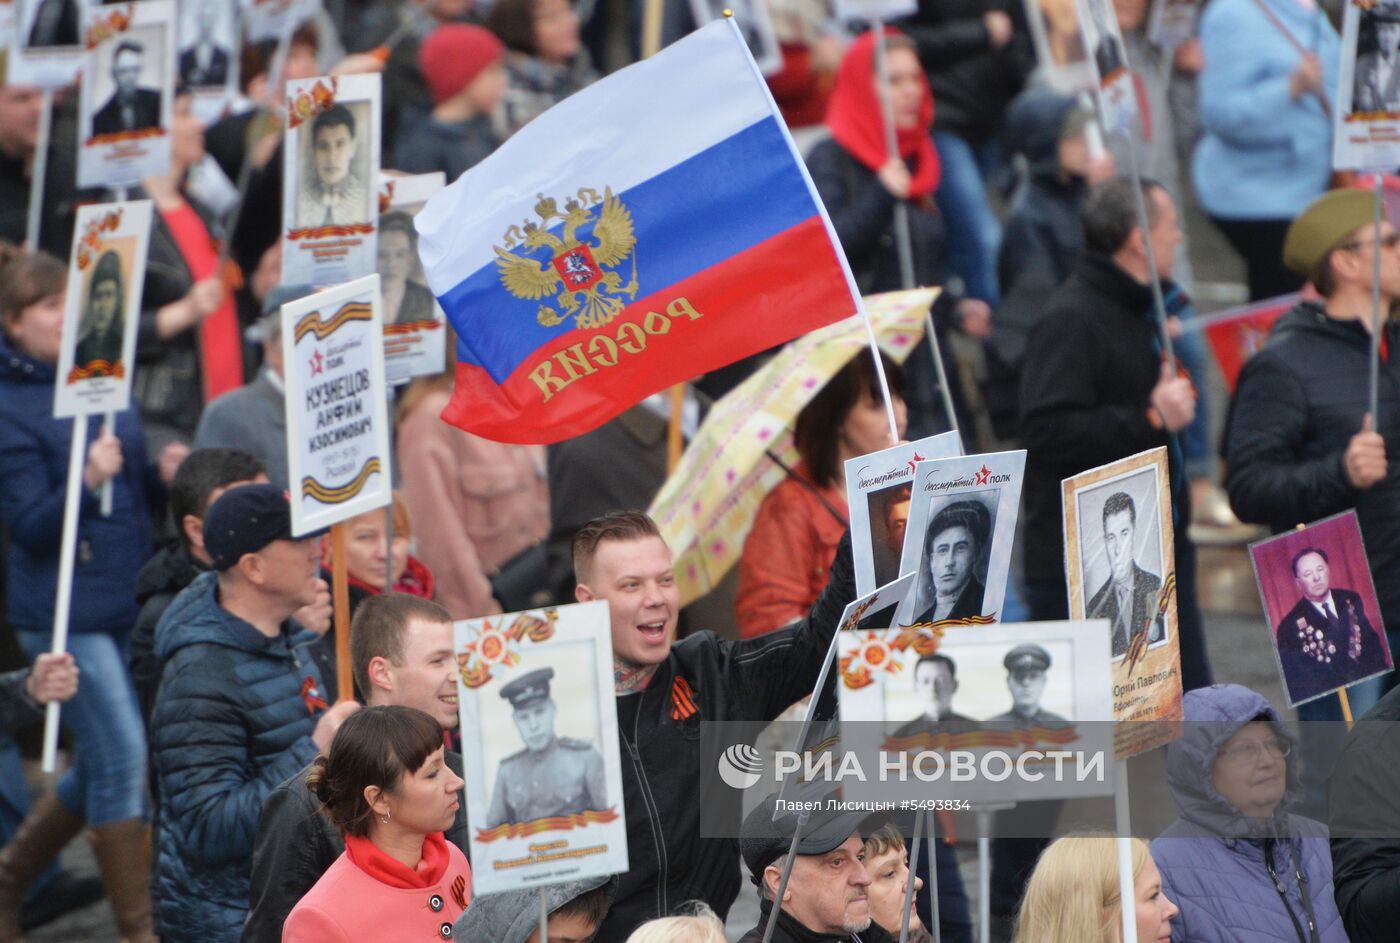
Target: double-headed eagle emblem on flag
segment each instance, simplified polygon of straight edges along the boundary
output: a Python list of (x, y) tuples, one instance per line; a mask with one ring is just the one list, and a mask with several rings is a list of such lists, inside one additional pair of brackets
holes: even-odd
[[(599, 328), (613, 320), (638, 293), (635, 252), (636, 239), (631, 212), (608, 187), (600, 200), (596, 191), (585, 187), (565, 202), (562, 213), (555, 199), (540, 195), (534, 210), (540, 221), (511, 226), (504, 235), (505, 246), (494, 246), (502, 283), (515, 297), (542, 301), (535, 317), (541, 326), (554, 327), (573, 317), (579, 329)], [(622, 275), (615, 270), (631, 258), (630, 281), (624, 284)], [(550, 228), (561, 222), (558, 235)]]

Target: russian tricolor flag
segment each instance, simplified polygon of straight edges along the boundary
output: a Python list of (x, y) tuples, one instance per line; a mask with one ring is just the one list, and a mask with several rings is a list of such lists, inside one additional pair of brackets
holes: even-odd
[(486, 160), (434, 197), (416, 218), (426, 276), (458, 335), (456, 384), (442, 418), (472, 433), (503, 442), (550, 443), (591, 430), (654, 392), (857, 312), (854, 281), (805, 168), (737, 29), (717, 20), (653, 56), (592, 85), (532, 121)]

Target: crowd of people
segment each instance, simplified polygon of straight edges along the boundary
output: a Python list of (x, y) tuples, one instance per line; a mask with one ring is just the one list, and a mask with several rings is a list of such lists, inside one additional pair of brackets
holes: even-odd
[[(291, 531), (280, 308), (314, 289), (281, 282), (282, 92), (289, 79), (381, 72), (384, 170), (458, 177), (540, 113), (642, 54), (644, 4), (577, 0), (326, 0), (279, 51), (272, 41), (242, 46), (236, 96), (208, 123), (182, 83), (173, 106), (171, 168), (131, 192), (154, 203), (129, 410), (87, 420), (67, 654), (51, 651), (72, 420), (52, 417), (76, 206), (113, 197), (76, 187), (77, 93), (41, 89), (0, 85), (0, 517), (6, 646), (17, 670), (0, 678), (0, 943), (105, 896), (125, 941), (539, 940), (542, 919), (554, 943), (712, 943), (741, 892), (756, 899), (761, 922), (741, 939), (809, 940), (972, 939), (970, 908), (951, 845), (911, 862), (907, 823), (849, 814), (813, 818), (794, 850), (792, 824), (759, 807), (730, 840), (701, 834), (700, 721), (773, 721), (811, 691), (855, 582), (842, 462), (895, 444), (884, 402), (907, 440), (957, 427), (966, 453), (1026, 448), (1024, 519), (1003, 621), (1067, 619), (1061, 480), (1152, 447), (1168, 449), (1178, 632), (1187, 734), (1168, 746), (1169, 783), (1181, 817), (1151, 843), (1132, 842), (1137, 939), (1372, 943), (1391, 938), (1400, 907), (1400, 834), (1387, 728), (1363, 723), (1349, 741), (1322, 723), (1294, 735), (1267, 697), (1215, 675), (1196, 589), (1196, 547), (1356, 509), (1384, 621), (1400, 643), (1400, 480), (1386, 449), (1400, 434), (1400, 335), (1383, 319), (1378, 411), (1369, 410), (1373, 291), (1386, 311), (1400, 298), (1400, 231), (1374, 222), (1369, 192), (1331, 186), (1332, 113), (1340, 45), (1331, 12), (1308, 0), (1205, 0), (1192, 39), (1164, 49), (1149, 34), (1150, 0), (1113, 0), (1134, 75), (1138, 120), (1126, 133), (1105, 133), (1088, 102), (1048, 86), (1020, 0), (926, 0), (884, 36), (836, 22), (824, 0), (767, 0), (783, 62), (767, 79), (863, 293), (940, 284), (930, 321), (941, 355), (921, 342), (903, 364), (861, 353), (815, 394), (794, 423), (798, 461), (758, 509), (734, 578), (683, 610), (670, 548), (644, 511), (665, 481), (669, 398), (653, 395), (596, 430), (547, 447), (489, 442), (438, 419), (452, 392), (453, 359), (395, 392), (393, 505), (346, 521), (344, 547)], [(484, 897), (473, 896), (452, 622), (530, 607), (608, 601), (630, 867), (620, 875)], [(996, 839), (990, 905), (995, 939), (1032, 943), (1116, 942), (1123, 912), (1116, 841), (1090, 836)], [(1251, 301), (1308, 288), (1244, 369), (1226, 410), (1206, 408), (1209, 355), (1192, 321), (1194, 281), (1183, 220), (1192, 203), (1242, 257)], [(920, 601), (921, 619), (967, 615), (989, 529), (980, 505), (953, 510), (927, 537), (955, 584)], [(407, 216), (387, 214), (378, 235), (386, 320), (414, 316), (432, 302), (407, 278), (418, 239)], [(52, 785), (31, 796), (17, 739), (49, 703), (62, 703), (68, 766)], [(336, 563), (349, 573), (352, 698), (340, 700), (329, 582)], [(763, 360), (762, 354), (693, 381), (685, 396), (686, 432)], [(1142, 618), (1130, 557), (1093, 606), (1127, 641)], [(952, 661), (925, 658), (914, 673), (944, 707), (919, 724), (939, 730), (958, 682)], [(1400, 715), (1388, 675), (1351, 689), (1351, 710), (1379, 722)], [(1051, 834), (1059, 804), (1029, 803), (1002, 821), (1008, 835)], [(90, 829), (101, 883), (63, 871), (57, 855)], [(696, 28), (691, 4), (662, 4), (663, 44)], [(1298, 708), (1303, 721), (1341, 720), (1331, 695)], [(1032, 645), (1007, 676), (1043, 673), (1050, 655)], [(908, 493), (881, 525), (898, 557)], [(181, 74), (219, 63), (198, 45)], [(1103, 512), (1132, 534), (1132, 503)], [(40, 208), (37, 240), (25, 242), (31, 194)]]

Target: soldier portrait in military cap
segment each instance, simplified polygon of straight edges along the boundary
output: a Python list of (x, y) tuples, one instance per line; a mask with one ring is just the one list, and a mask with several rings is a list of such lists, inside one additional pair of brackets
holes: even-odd
[(550, 691), (555, 669), (544, 667), (522, 674), (500, 688), (499, 695), (511, 705), (512, 717), (524, 748), (504, 758), (498, 767), (485, 827), (527, 822), (608, 808), (603, 756), (592, 742), (556, 735), (558, 706)]
[(1042, 644), (1022, 643), (1009, 650), (1001, 661), (1006, 673), (1005, 682), (1012, 701), (1010, 709), (990, 719), (994, 722), (1029, 727), (1066, 723), (1067, 718), (1043, 708), (1042, 703), (1047, 683), (1047, 675), (1053, 663), (1052, 655)]

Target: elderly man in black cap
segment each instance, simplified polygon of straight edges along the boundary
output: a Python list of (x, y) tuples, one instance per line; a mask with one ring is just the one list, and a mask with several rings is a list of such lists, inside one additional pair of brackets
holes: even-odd
[(1041, 708), (1040, 703), (1046, 684), (1046, 674), (1052, 662), (1049, 652), (1038, 644), (1026, 643), (1012, 648), (1002, 660), (1007, 673), (1007, 685), (1012, 698), (1012, 706), (1010, 710), (991, 719), (990, 723), (1009, 723), (1022, 727), (1067, 723), (1065, 718)]
[(927, 529), (919, 583), (916, 622), (931, 622), (949, 619), (963, 619), (982, 615), (985, 586), (977, 577), (976, 570), (986, 548), (990, 530), (990, 513), (978, 500), (960, 500), (947, 505), (936, 514)]
[(528, 672), (502, 686), (499, 696), (511, 702), (513, 720), (526, 748), (500, 761), (485, 828), (608, 808), (604, 764), (600, 752), (587, 741), (555, 736), (556, 706), (549, 689), (555, 671), (547, 667)]
[(287, 493), (275, 485), (251, 484), (232, 488), (216, 500), (204, 517), (203, 540), (213, 570), (197, 577), (173, 602), (156, 627), (155, 648), (165, 667), (152, 718), (150, 739), (163, 805), (157, 838), (154, 891), (158, 937), (168, 940), (237, 940), (249, 903), (249, 860), (264, 798), (328, 748), (341, 722), (359, 706), (352, 700), (329, 706), (335, 680), (315, 656), (321, 639), (291, 619), (297, 610), (316, 601), (319, 590), (319, 533), (293, 536)]
[[(881, 943), (895, 939), (884, 929), (872, 921), (867, 894), (873, 878), (865, 867), (864, 840), (859, 830), (865, 812), (814, 812), (803, 826), (789, 880), (783, 892), (772, 941), (776, 943)], [(794, 813), (773, 821), (776, 794), (760, 802), (745, 818), (740, 833), (741, 854), (760, 895), (760, 923), (741, 937), (739, 943), (759, 943), (763, 938), (788, 861), (797, 817)]]

